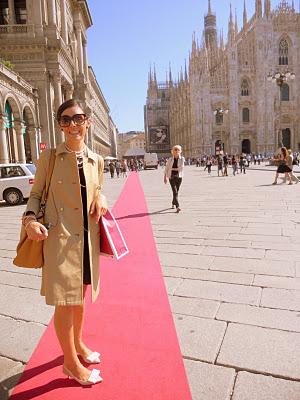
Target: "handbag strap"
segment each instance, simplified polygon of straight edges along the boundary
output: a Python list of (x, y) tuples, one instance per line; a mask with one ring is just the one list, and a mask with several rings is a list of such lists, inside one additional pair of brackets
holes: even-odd
[(41, 208), (43, 213), (47, 201), (50, 185), (52, 176), (55, 164), (56, 154), (56, 149), (51, 149), (48, 167), (47, 173), (46, 180), (45, 188), (43, 194), (43, 199), (41, 203)]

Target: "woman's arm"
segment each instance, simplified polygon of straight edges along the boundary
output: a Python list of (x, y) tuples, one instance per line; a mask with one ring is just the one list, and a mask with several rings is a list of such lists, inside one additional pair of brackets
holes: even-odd
[(40, 204), (46, 183), (47, 171), (49, 163), (50, 155), (51, 150), (47, 150), (42, 152), (39, 159), (37, 163), (37, 167), (33, 185), (27, 205), (25, 212), (32, 212), (36, 215), (38, 215), (40, 208)]
[(95, 195), (90, 208), (90, 214), (93, 215), (97, 224), (99, 221), (101, 216), (106, 214), (108, 208), (107, 201), (106, 197), (101, 193), (103, 188), (103, 178), (104, 162), (103, 158), (99, 156), (98, 163), (98, 174), (99, 184), (96, 189)]

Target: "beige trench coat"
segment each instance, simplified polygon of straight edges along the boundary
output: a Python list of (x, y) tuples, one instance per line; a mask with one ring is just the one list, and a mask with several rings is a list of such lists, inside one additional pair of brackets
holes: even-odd
[[(49, 191), (48, 199), (45, 212), (45, 222), (51, 224), (48, 237), (44, 242), (44, 265), (42, 269), (42, 276), (41, 295), (45, 296), (46, 304), (53, 305), (79, 305), (83, 303), (83, 245), (84, 235), (82, 205), (79, 177), (76, 155), (67, 151), (63, 142), (56, 148), (56, 159)], [(103, 185), (103, 158), (97, 155), (88, 149), (88, 156), (83, 166), (87, 190), (87, 201), (89, 232), (89, 245), (91, 274), (92, 302), (96, 300), (99, 293), (99, 248), (100, 244), (99, 231), (99, 226), (89, 212), (92, 201)], [(45, 183), (50, 156), (50, 149), (42, 153), (38, 163), (34, 184), (27, 205), (26, 211), (32, 211), (37, 215)]]

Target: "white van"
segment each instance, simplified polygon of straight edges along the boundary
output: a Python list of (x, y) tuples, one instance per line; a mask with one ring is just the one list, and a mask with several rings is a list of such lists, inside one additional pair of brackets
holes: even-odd
[(153, 168), (157, 169), (158, 167), (158, 158), (157, 153), (145, 153), (144, 158), (144, 167), (145, 171), (147, 169)]

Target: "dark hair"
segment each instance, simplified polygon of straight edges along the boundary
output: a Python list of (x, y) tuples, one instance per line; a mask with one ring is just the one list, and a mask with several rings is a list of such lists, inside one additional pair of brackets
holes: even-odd
[(282, 147), (281, 150), (282, 155), (283, 153), (284, 158), (288, 157), (287, 156), (287, 151), (286, 147)]
[(60, 121), (61, 116), (66, 109), (76, 106), (79, 106), (87, 116), (89, 116), (89, 112), (84, 102), (78, 99), (69, 99), (60, 105), (57, 111), (56, 117), (57, 121)]

